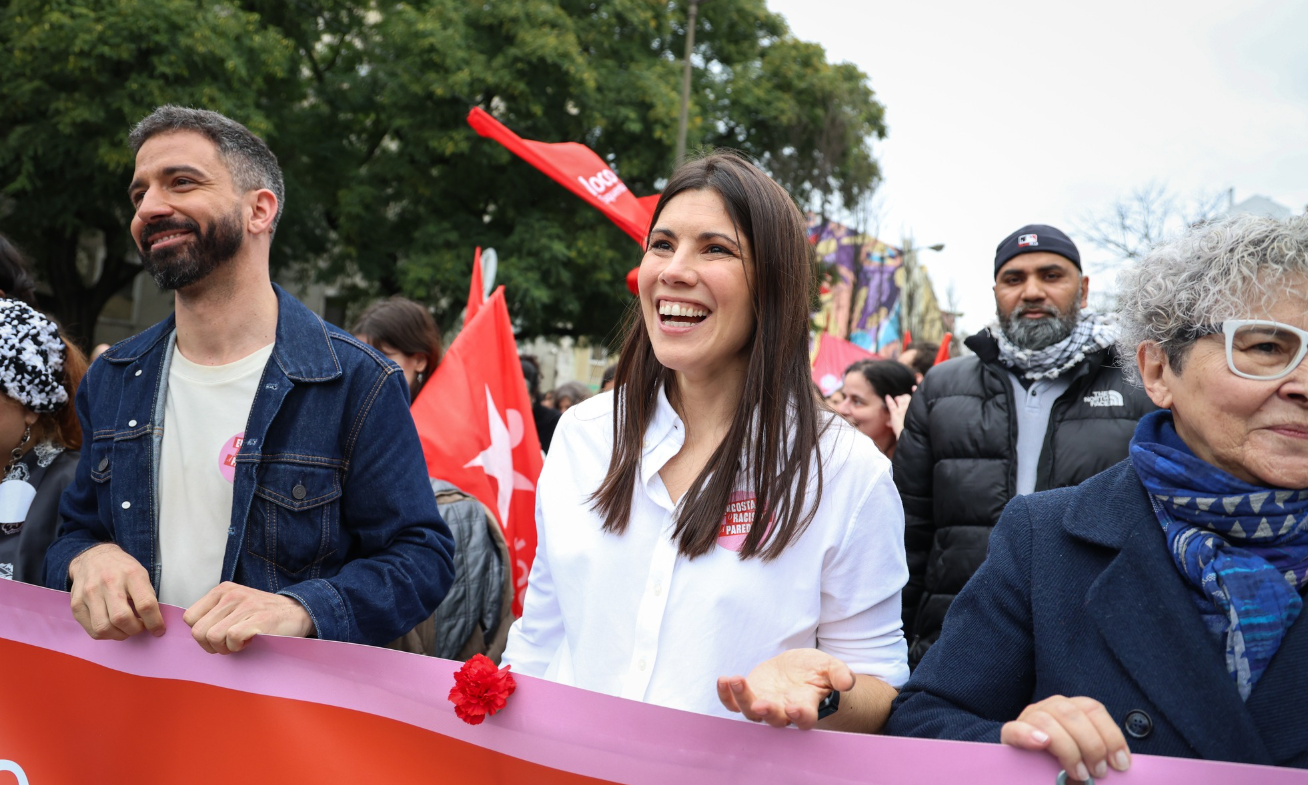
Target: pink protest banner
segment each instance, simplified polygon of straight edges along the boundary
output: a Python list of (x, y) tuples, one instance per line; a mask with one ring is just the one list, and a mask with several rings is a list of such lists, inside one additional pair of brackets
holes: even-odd
[[(1051, 758), (994, 745), (888, 738), (770, 728), (645, 705), (521, 676), (506, 709), (477, 727), (460, 722), (446, 699), (457, 663), (350, 644), (283, 638), (257, 638), (246, 651), (227, 657), (205, 654), (191, 638), (178, 609), (165, 607), (168, 632), (158, 639), (143, 635), (124, 642), (90, 640), (70, 616), (66, 594), (0, 580), (0, 672), (5, 674), (0, 700), (0, 785), (169, 782), (446, 783), (688, 785), (828, 783), (1014, 785), (1050, 785), (1059, 770)], [(1109, 775), (1112, 782), (1212, 785), (1240, 782), (1281, 785), (1308, 781), (1303, 771), (1136, 756), (1130, 773)]]

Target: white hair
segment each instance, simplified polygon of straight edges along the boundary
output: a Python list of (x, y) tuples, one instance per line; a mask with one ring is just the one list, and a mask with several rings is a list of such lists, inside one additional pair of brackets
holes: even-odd
[(1262, 318), (1276, 302), (1288, 296), (1300, 298), (1308, 312), (1308, 215), (1278, 220), (1241, 213), (1194, 226), (1181, 237), (1158, 246), (1119, 276), (1119, 349), (1126, 377), (1138, 385), (1140, 381), (1134, 358), (1139, 344), (1151, 341), (1163, 351), (1172, 370), (1179, 374), (1189, 350), (1204, 328), (1215, 326), (1230, 318)]

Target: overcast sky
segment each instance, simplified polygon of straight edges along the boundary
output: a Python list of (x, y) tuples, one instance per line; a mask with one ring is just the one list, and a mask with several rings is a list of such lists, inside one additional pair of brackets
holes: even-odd
[(1208, 1), (1063, 3), (1049, 2), (887, 2), (867, 0), (768, 0), (769, 7), (785, 16), (797, 37), (824, 45), (830, 61), (850, 61), (864, 70), (886, 111), (889, 137), (876, 146), (884, 174), (882, 239), (894, 244), (911, 232), (919, 246), (946, 243), (944, 252), (923, 254), (941, 301), (952, 279), (969, 333), (993, 318), (993, 256), (998, 240), (1025, 223), (1049, 223), (1070, 232), (1081, 248), (1093, 289), (1096, 260), (1105, 258), (1070, 229), (1074, 219), (1152, 181), (1184, 194), (1234, 190), (1236, 202), (1258, 193), (1301, 212), (1308, 197), (1308, 2)]

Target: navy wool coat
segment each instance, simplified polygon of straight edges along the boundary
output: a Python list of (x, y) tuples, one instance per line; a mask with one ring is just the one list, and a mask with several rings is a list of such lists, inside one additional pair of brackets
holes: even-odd
[(948, 611), (940, 641), (931, 648), (895, 702), (886, 732), (895, 735), (998, 743), (1002, 724), (1016, 718), (1026, 706), (1054, 695), (1087, 696), (1102, 702), (1123, 731), (1134, 753), (1308, 768), (1308, 618), (1295, 623), (1245, 703), (1225, 668), (1223, 644), (1203, 625), (1189, 585), (1177, 569), (1143, 487), (1129, 459), (1077, 486), (1016, 498), (1008, 504), (990, 540), (988, 557)]

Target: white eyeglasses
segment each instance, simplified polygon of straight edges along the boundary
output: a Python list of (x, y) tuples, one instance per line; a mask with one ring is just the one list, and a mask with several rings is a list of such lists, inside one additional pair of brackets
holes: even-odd
[(1218, 326), (1200, 327), (1195, 330), (1196, 337), (1223, 333), (1228, 367), (1235, 375), (1252, 380), (1269, 381), (1284, 377), (1297, 368), (1308, 352), (1308, 331), (1274, 321), (1233, 319), (1224, 321)]

